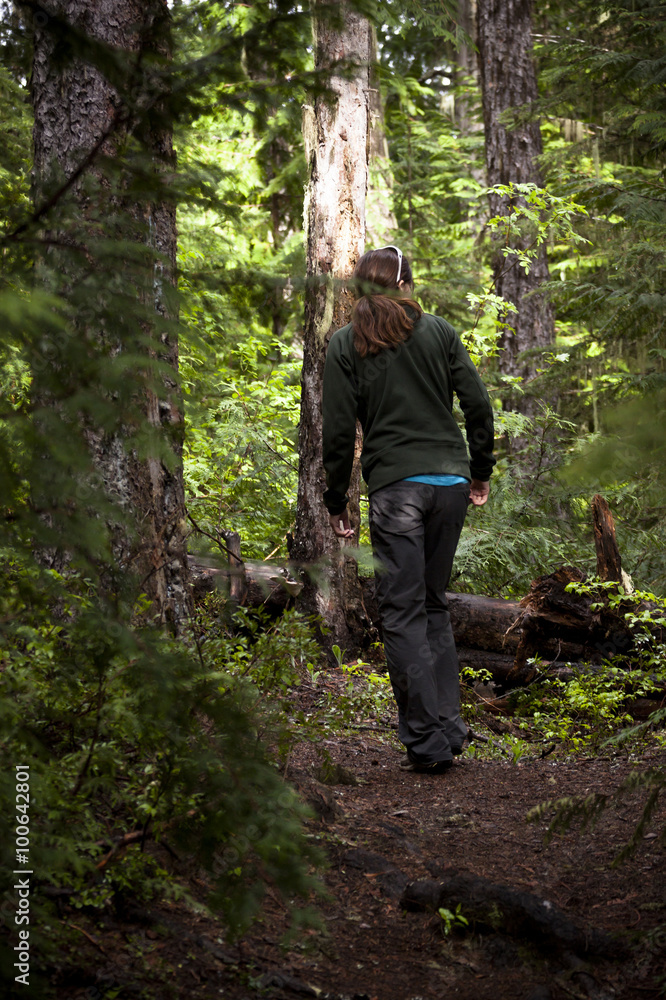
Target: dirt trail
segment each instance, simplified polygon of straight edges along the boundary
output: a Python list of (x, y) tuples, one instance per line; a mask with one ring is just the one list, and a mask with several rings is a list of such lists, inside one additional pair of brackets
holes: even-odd
[[(323, 817), (311, 824), (332, 862), (324, 878), (333, 898), (322, 907), (327, 933), (306, 932), (290, 950), (280, 950), (280, 939), (286, 926), (285, 908), (270, 894), (266, 917), (237, 947), (222, 943), (220, 926), (205, 917), (194, 917), (181, 905), (161, 906), (133, 924), (108, 922), (104, 928), (89, 929), (105, 954), (81, 937), (90, 965), (80, 960), (81, 975), (62, 981), (59, 997), (90, 996), (105, 974), (122, 990), (116, 996), (270, 998), (289, 1000), (308, 995), (330, 1000), (437, 1000), (453, 997), (463, 1000), (549, 1000), (663, 997), (666, 968), (666, 878), (663, 846), (652, 834), (643, 840), (636, 857), (615, 870), (609, 865), (628, 836), (638, 807), (633, 797), (605, 814), (593, 833), (569, 832), (544, 845), (545, 824), (526, 824), (527, 810), (546, 799), (594, 791), (611, 792), (632, 768), (665, 763), (655, 751), (641, 760), (545, 760), (516, 764), (460, 758), (444, 776), (422, 776), (399, 771), (399, 752), (370, 733), (329, 740), (325, 748), (340, 769), (332, 779), (358, 783), (323, 785), (312, 778), (321, 761), (313, 745), (302, 744), (290, 758), (289, 776), (316, 805)], [(445, 936), (441, 918), (434, 914), (403, 912), (398, 901), (407, 880), (443, 877), (464, 872), (537, 895), (558, 907), (579, 927), (621, 934), (629, 952), (596, 960), (532, 946), (519, 938), (489, 928)], [(666, 819), (662, 806), (655, 831)], [(190, 881), (195, 891), (204, 884), (195, 878)]]

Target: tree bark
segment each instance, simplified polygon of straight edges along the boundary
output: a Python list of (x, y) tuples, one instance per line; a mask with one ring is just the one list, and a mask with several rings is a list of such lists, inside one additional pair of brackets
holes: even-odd
[(367, 233), (367, 243), (372, 249), (391, 241), (391, 232), (397, 228), (397, 223), (392, 207), (393, 176), (386, 135), (384, 109), (382, 101), (378, 69), (376, 32), (372, 27), (371, 34), (369, 89), (368, 178), (368, 187), (366, 201)]
[[(477, 0), (477, 38), (482, 95), (488, 184), (532, 183), (543, 185), (537, 158), (543, 153), (539, 122), (531, 120), (510, 127), (500, 122), (500, 115), (510, 109), (522, 108), (526, 110), (537, 100), (537, 81), (532, 59), (531, 0)], [(518, 312), (507, 312), (505, 321), (513, 328), (504, 331), (500, 341), (499, 367), (504, 374), (529, 379), (536, 373), (535, 357), (523, 357), (524, 352), (548, 348), (554, 340), (554, 316), (547, 298), (538, 292), (529, 296), (549, 277), (546, 251), (543, 247), (527, 275), (514, 256), (506, 258), (498, 251), (494, 263), (495, 292), (513, 306)], [(511, 199), (496, 194), (490, 194), (490, 216), (510, 214)], [(530, 415), (536, 413), (536, 404), (528, 397), (521, 397), (513, 402), (517, 409)], [(526, 248), (531, 244), (530, 233), (516, 233), (512, 246)]]
[(593, 523), (595, 544), (597, 560), (597, 575), (603, 582), (610, 581), (622, 582), (622, 570), (620, 553), (616, 538), (614, 520), (607, 501), (598, 494), (593, 497), (592, 504)]
[[(309, 173), (305, 210), (307, 237), (307, 277), (299, 448), (299, 481), (296, 526), (290, 553), (292, 559), (309, 570), (300, 603), (307, 612), (319, 614), (329, 630), (329, 639), (350, 652), (358, 650), (363, 642), (364, 614), (355, 561), (333, 535), (322, 497), (325, 485), (322, 457), (322, 418), (321, 399), (326, 348), (332, 332), (348, 323), (354, 299), (344, 285), (365, 247), (365, 203), (368, 175), (369, 67), (371, 47), (371, 28), (368, 21), (343, 3), (339, 21), (319, 15), (314, 21), (316, 69), (330, 72), (329, 92), (304, 109), (304, 136)], [(360, 472), (357, 461), (350, 490), (350, 518), (358, 527)], [(356, 66), (352, 74), (341, 76), (335, 65), (343, 59)]]
[[(455, 82), (460, 91), (455, 98), (454, 114), (457, 125), (463, 135), (469, 135), (480, 131), (483, 127), (478, 117), (478, 107), (476, 91), (480, 84), (478, 63), (473, 45), (464, 42), (460, 44), (454, 56), (455, 62), (453, 70)], [(458, 0), (458, 23), (474, 44), (476, 40), (476, 0)]]
[[(79, 214), (69, 229), (46, 235), (86, 244), (87, 268), (103, 273), (102, 256), (96, 256), (96, 238), (110, 238), (120, 225), (124, 238), (150, 247), (136, 281), (137, 297), (149, 315), (145, 324), (137, 318), (135, 343), (143, 339), (147, 371), (156, 359), (168, 368), (158, 387), (136, 375), (136, 399), (143, 398), (144, 419), (171, 453), (168, 463), (156, 457), (141, 457), (126, 443), (131, 431), (120, 411), (110, 433), (90, 423), (85, 432), (94, 468), (108, 495), (135, 527), (133, 531), (110, 525), (114, 564), (111, 577), (132, 575), (152, 602), (152, 612), (175, 631), (191, 611), (182, 465), (183, 410), (178, 381), (178, 346), (173, 323), (176, 309), (171, 288), (175, 283), (176, 208), (166, 200), (140, 202), (114, 194), (99, 164), (100, 156), (115, 157), (131, 135), (150, 153), (156, 175), (174, 168), (171, 132), (147, 95), (141, 116), (129, 110), (120, 94), (95, 64), (79, 55), (68, 58), (62, 44), (63, 23), (126, 56), (126, 91), (142, 85), (144, 59), (169, 57), (169, 12), (165, 0), (51, 0), (42, 4), (44, 13), (35, 18), (32, 100), (34, 111), (34, 185), (37, 208), (56, 184), (81, 172), (67, 194)], [(97, 351), (123, 352), (123, 325), (104, 331), (93, 308), (89, 317), (76, 320), (83, 352), (92, 340)], [(76, 280), (76, 266), (64, 251), (56, 258), (50, 260), (70, 269), (72, 287)], [(96, 179), (94, 204), (85, 180)], [(40, 394), (39, 376), (35, 377), (35, 393)], [(137, 277), (128, 267), (128, 282)], [(149, 319), (152, 306), (156, 322)]]

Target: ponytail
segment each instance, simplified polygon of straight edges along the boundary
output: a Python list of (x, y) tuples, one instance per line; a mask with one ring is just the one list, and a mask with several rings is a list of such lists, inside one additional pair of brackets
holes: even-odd
[(364, 357), (368, 354), (374, 355), (386, 348), (394, 347), (410, 338), (415, 320), (410, 317), (404, 307), (408, 306), (417, 313), (417, 319), (423, 312), (418, 303), (410, 299), (397, 299), (380, 293), (362, 296), (356, 304), (353, 313), (352, 319), (354, 338), (354, 345), (360, 356)]

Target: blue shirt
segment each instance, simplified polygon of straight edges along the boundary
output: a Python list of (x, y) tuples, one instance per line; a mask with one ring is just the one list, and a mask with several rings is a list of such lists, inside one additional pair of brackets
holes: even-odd
[(402, 481), (410, 481), (424, 483), (431, 485), (449, 486), (471, 482), (467, 478), (456, 475), (418, 475), (407, 477)]

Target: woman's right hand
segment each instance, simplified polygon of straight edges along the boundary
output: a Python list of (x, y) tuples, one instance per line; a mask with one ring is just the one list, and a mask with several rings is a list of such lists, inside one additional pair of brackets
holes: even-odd
[(488, 499), (489, 491), (489, 481), (481, 481), (476, 479), (472, 479), (470, 491), (470, 501), (473, 505), (478, 506), (484, 505)]
[(346, 508), (342, 513), (329, 515), (329, 523), (336, 536), (342, 538), (351, 538), (354, 534), (354, 530), (350, 524), (348, 512)]

